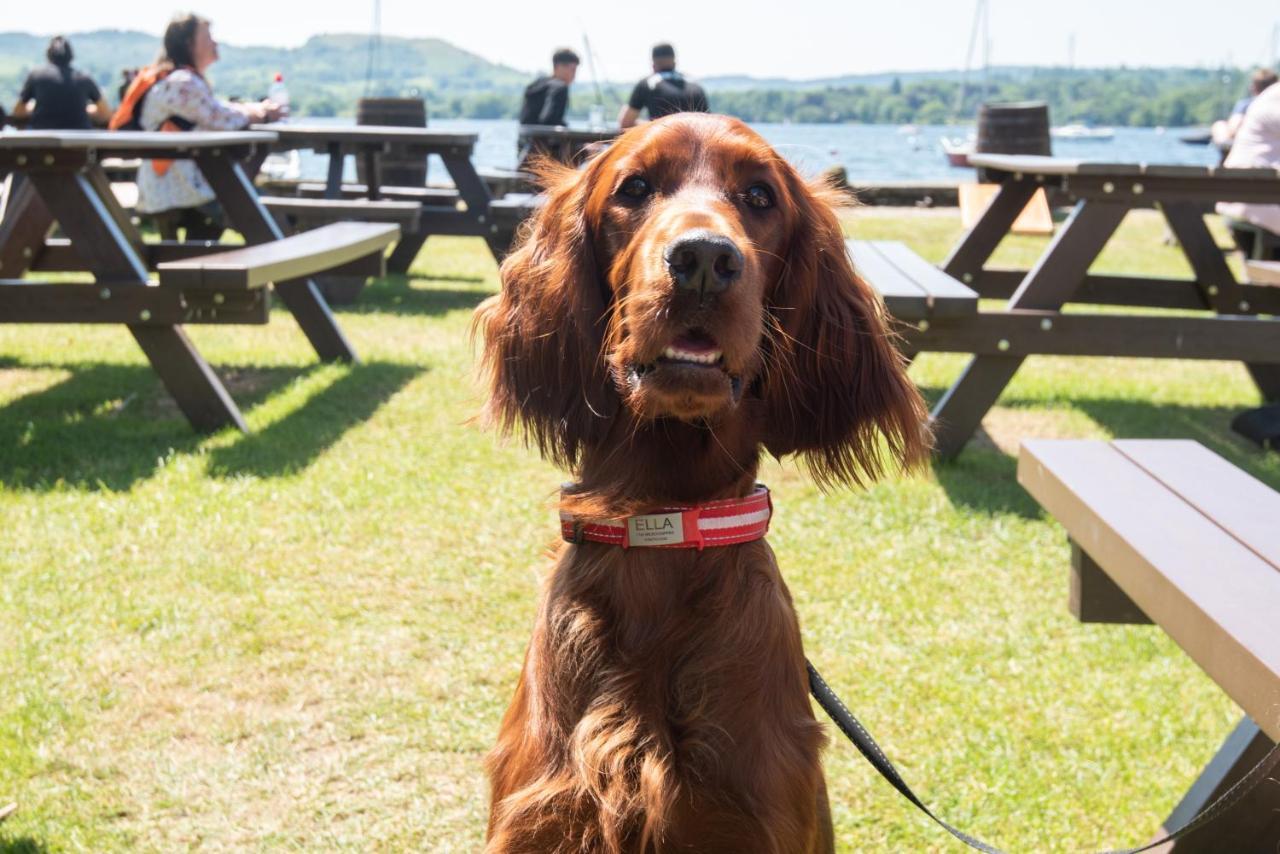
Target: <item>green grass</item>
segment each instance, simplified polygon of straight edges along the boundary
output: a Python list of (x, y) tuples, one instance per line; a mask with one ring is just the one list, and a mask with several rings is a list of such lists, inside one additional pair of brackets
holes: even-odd
[[(467, 332), (471, 308), (496, 287), (496, 268), (478, 240), (430, 240), (412, 277), (382, 280), (339, 319), (366, 361), (359, 367), (319, 366), (286, 312), (264, 327), (190, 329), (199, 347), (229, 380), (253, 431), (197, 437), (186, 428), (124, 328), (0, 326), (0, 804), (17, 799), (21, 810), (0, 827), (0, 851), (233, 849), (478, 850), (487, 810), (482, 762), (514, 683), (534, 613), (535, 576), (556, 533), (552, 502), (563, 473), (467, 423), (480, 404)], [(771, 539), (795, 596), (809, 655), (927, 799), (954, 823), (1014, 850), (1088, 850), (1147, 839), (1232, 726), (1240, 711), (1157, 628), (1081, 626), (1066, 611), (1067, 546), (1063, 532), (1014, 482), (1014, 449), (1020, 436), (1154, 436), (1195, 438), (1277, 487), (1280, 463), (1231, 437), (1229, 418), (1259, 399), (1239, 364), (1031, 358), (987, 420), (987, 434), (955, 464), (860, 492), (819, 493), (791, 466), (766, 467), (778, 511)], [(841, 850), (960, 850), (878, 778), (845, 742), (834, 742), (825, 757)], [(955, 216), (863, 210), (848, 223), (857, 236), (904, 239), (937, 260), (959, 231)], [(1182, 268), (1153, 215), (1134, 217), (1101, 263), (1106, 270), (1177, 274)], [(912, 374), (935, 397), (963, 364), (959, 357), (924, 354)], [(1045, 244), (1023, 238), (1002, 249), (1003, 261), (1026, 261)]]

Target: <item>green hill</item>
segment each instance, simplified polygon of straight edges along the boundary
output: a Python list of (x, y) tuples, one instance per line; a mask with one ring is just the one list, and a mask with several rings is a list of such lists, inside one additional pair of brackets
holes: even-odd
[[(1223, 116), (1245, 90), (1245, 71), (1238, 69), (1150, 68), (1082, 69), (1012, 67), (994, 68), (980, 88), (973, 74), (962, 98), (959, 71), (885, 73), (802, 80), (729, 76), (705, 79), (713, 109), (754, 122), (889, 123), (929, 124), (972, 120), (981, 100), (1045, 100), (1055, 123), (1082, 121), (1103, 125), (1134, 126), (1206, 124)], [(262, 98), (276, 71), (285, 73), (296, 115), (326, 116), (354, 114), (357, 100), (364, 95), (422, 95), (431, 117), (512, 118), (518, 113), (521, 89), (533, 75), (485, 59), (439, 39), (382, 38), (372, 79), (366, 83), (370, 39), (360, 34), (317, 35), (298, 48), (222, 46), (222, 59), (209, 74), (219, 94), (247, 99)], [(97, 31), (70, 35), (78, 66), (95, 77), (114, 101), (121, 70), (150, 62), (159, 51), (159, 38), (135, 31)], [(42, 61), (47, 38), (20, 33), (0, 33), (0, 103), (11, 105), (29, 68)], [(592, 101), (592, 87), (584, 80), (574, 89), (570, 117), (583, 119)], [(629, 90), (629, 83), (604, 84), (607, 112), (612, 114)]]
[[(531, 78), (532, 74), (494, 63), (439, 39), (382, 38), (379, 46), (375, 74), (367, 85), (365, 78), (369, 63), (369, 37), (355, 34), (317, 35), (298, 48), (220, 46), (221, 60), (210, 69), (210, 76), (219, 94), (253, 100), (264, 95), (275, 72), (283, 72), (297, 113), (313, 115), (353, 114), (356, 100), (363, 95), (423, 95), (432, 106), (448, 112), (453, 100), (494, 98), (504, 106)], [(69, 34), (79, 68), (92, 75), (114, 103), (122, 69), (151, 63), (160, 51), (160, 38), (136, 31), (96, 31)], [(0, 95), (6, 107), (13, 103), (28, 71), (42, 62), (48, 37), (12, 32), (0, 34)]]

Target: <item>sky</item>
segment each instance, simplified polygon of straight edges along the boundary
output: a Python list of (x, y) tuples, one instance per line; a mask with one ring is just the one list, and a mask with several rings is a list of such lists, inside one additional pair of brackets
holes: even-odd
[[(489, 59), (524, 70), (542, 69), (555, 45), (582, 48), (584, 32), (591, 40), (602, 79), (625, 80), (645, 73), (652, 43), (667, 40), (676, 46), (681, 68), (695, 77), (733, 74), (800, 79), (855, 73), (963, 68), (975, 15), (975, 0), (755, 0), (622, 3), (617, 0), (448, 0), (381, 0), (381, 32), (385, 35), (442, 38)], [(1280, 2), (1274, 0), (989, 0), (990, 62), (997, 65), (1066, 65), (1073, 56), (1075, 66), (1129, 65), (1250, 66), (1275, 57)], [(293, 0), (208, 0), (193, 10), (213, 20), (215, 38), (227, 43), (296, 46), (318, 32), (371, 32), (375, 2), (297, 2)], [(80, 0), (21, 3), (14, 1), (0, 15), (0, 29), (48, 34), (106, 28), (137, 29), (158, 34), (177, 9), (173, 0), (132, 0), (122, 3)]]

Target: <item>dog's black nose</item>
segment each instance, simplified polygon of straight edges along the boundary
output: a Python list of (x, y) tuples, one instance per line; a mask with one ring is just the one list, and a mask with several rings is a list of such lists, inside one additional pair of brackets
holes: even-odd
[(664, 251), (664, 258), (679, 289), (695, 292), (701, 295), (722, 293), (741, 275), (744, 261), (742, 253), (729, 238), (705, 229), (687, 231), (674, 240)]

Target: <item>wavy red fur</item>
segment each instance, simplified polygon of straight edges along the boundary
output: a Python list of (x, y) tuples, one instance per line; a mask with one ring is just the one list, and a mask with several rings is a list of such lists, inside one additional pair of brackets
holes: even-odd
[[(659, 506), (744, 496), (754, 484), (760, 454), (798, 455), (821, 485), (859, 484), (927, 457), (926, 412), (892, 340), (881, 304), (848, 262), (830, 190), (807, 184), (757, 135), (735, 119), (681, 113), (630, 131), (580, 170), (544, 167), (547, 202), (502, 268), (502, 290), (476, 312), (490, 392), (489, 416), (501, 430), (522, 432), (549, 458), (571, 469), (579, 487), (563, 506), (578, 517), (606, 519)], [(825, 740), (809, 703), (799, 628), (790, 597), (768, 544), (758, 542), (701, 551), (628, 549), (595, 543), (562, 546), (544, 583), (534, 630), (516, 691), (488, 761), (492, 792), (488, 852), (826, 852), (834, 846), (819, 753)], [(741, 269), (722, 294), (680, 290), (666, 248), (692, 231), (720, 235), (742, 251)], [(673, 362), (663, 348), (693, 335), (722, 354), (715, 366)], [(651, 192), (636, 195), (638, 177)]]

